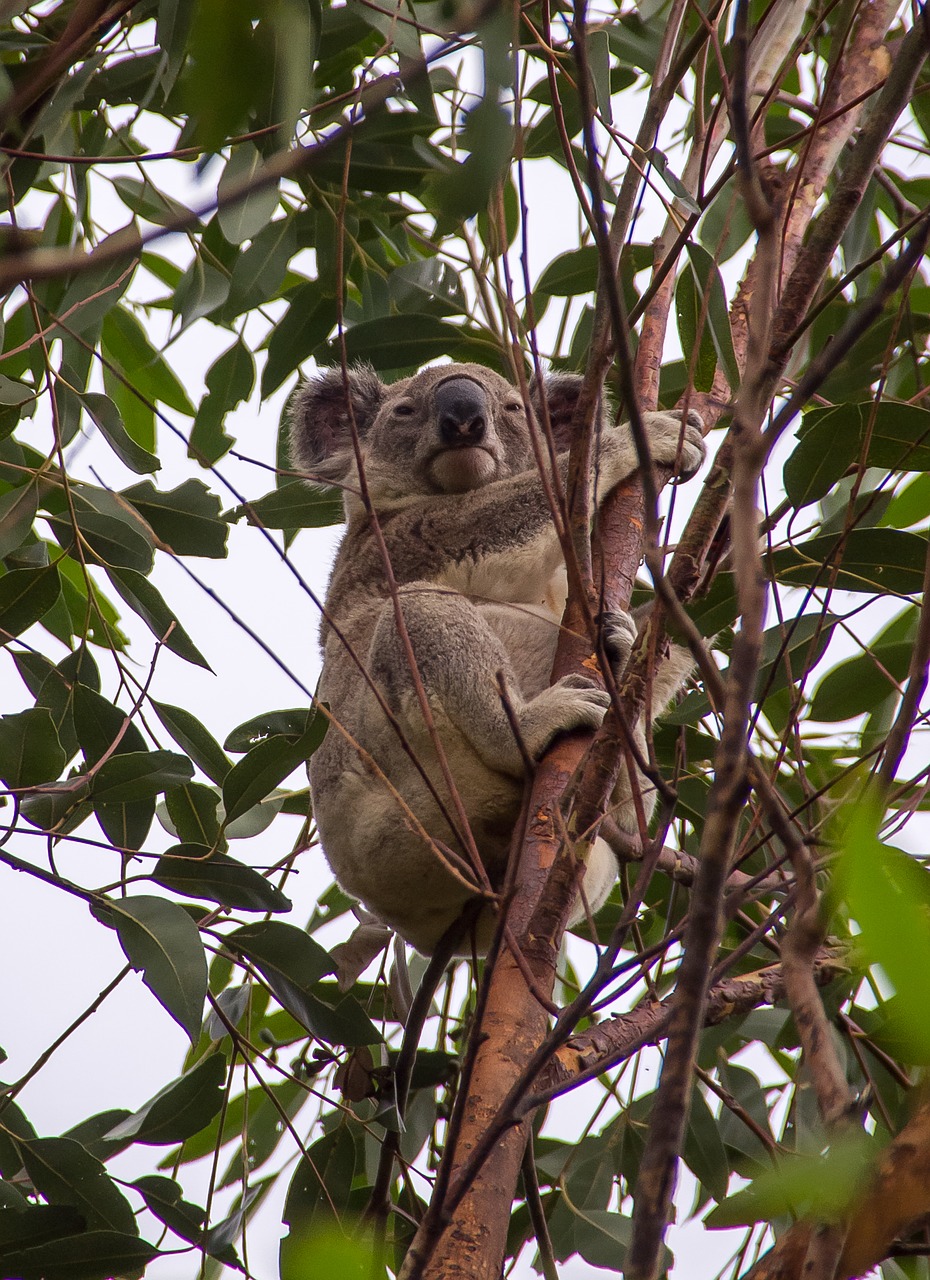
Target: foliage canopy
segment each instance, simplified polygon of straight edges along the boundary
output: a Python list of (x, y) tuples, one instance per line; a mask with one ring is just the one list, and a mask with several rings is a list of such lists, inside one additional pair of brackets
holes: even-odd
[[(55, 0), (5, 5), (0, 34), (0, 283), (5, 291), (0, 382), (1, 867), (11, 904), (22, 874), (85, 904), (99, 929), (116, 935), (126, 961), (71, 1032), (136, 969), (153, 997), (145, 1017), (174, 1019), (191, 1043), (182, 1071), (135, 1111), (122, 1104), (40, 1137), (21, 1098), (47, 1061), (21, 1062), (16, 1025), (3, 1030), (16, 1075), (0, 1094), (0, 1276), (25, 1278), (263, 1274), (248, 1249), (250, 1223), (282, 1217), (282, 1280), (319, 1274), (499, 1275), (505, 1257), (554, 1279), (569, 1258), (646, 1280), (666, 1270), (672, 1172), (685, 1167), (677, 1212), (734, 1233), (716, 1263), (681, 1258), (682, 1275), (857, 1275), (879, 1263), (887, 1280), (929, 1274), (918, 1223), (930, 1213), (930, 1107), (919, 1086), (929, 1057), (930, 877), (915, 832), (925, 831), (930, 483), (930, 286), (922, 259), (930, 226), (930, 37), (923, 8), (889, 3), (643, 3), (635, 7), (296, 0)], [(330, 884), (308, 918), (292, 906), (294, 876), (315, 842), (302, 766), (328, 729), (312, 700), (313, 662), (288, 674), (297, 706), (240, 719), (235, 687), (209, 715), (188, 709), (156, 663), (162, 648), (208, 676), (225, 637), (175, 613), (163, 565), (206, 559), (190, 573), (273, 660), (278, 644), (210, 574), (236, 528), (283, 558), (305, 615), (319, 602), (299, 570), (342, 505), (289, 470), (282, 428), (272, 466), (240, 424), (265, 401), (278, 416), (303, 367), (366, 360), (389, 380), (440, 358), (490, 364), (519, 384), (541, 364), (585, 373), (592, 403), (604, 379), (626, 415), (661, 405), (699, 408), (718, 452), (703, 493), (673, 493), (674, 556), (662, 542), (649, 491), (622, 495), (600, 534), (608, 604), (633, 579), (643, 546), (661, 604), (652, 617), (694, 648), (700, 680), (653, 732), (650, 762), (666, 780), (657, 828), (634, 841), (611, 903), (562, 950), (554, 927), (548, 953), (447, 968), (422, 1019), (412, 995), (424, 967), (368, 920), (346, 943), (351, 903)], [(469, 1197), (517, 1144), (509, 1189), (482, 1223)], [(604, 808), (584, 768), (562, 825), (585, 832)], [(617, 696), (634, 711), (652, 660), (645, 645)], [(59, 946), (54, 906), (34, 924), (36, 950)], [(512, 1048), (513, 1077), (488, 1090), (496, 1053)], [(607, 727), (591, 749), (619, 767), (622, 749)], [(449, 1261), (445, 1212), (468, 1243)], [(509, 1008), (512, 1047), (486, 1013)], [(558, 874), (540, 900), (559, 918)]]

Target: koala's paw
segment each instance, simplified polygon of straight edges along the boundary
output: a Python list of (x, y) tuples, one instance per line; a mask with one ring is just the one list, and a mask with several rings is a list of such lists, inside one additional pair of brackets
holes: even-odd
[(595, 729), (599, 727), (610, 704), (609, 694), (586, 676), (571, 675), (563, 678), (537, 696), (525, 707), (521, 716), (521, 729), (526, 747), (532, 758), (539, 759), (556, 734), (576, 729)]
[(633, 617), (627, 612), (620, 610), (611, 610), (604, 613), (601, 618), (601, 623), (605, 648), (615, 673), (620, 674), (625, 668), (637, 636), (637, 626)]
[(644, 421), (653, 458), (658, 463), (675, 467), (677, 481), (687, 480), (697, 472), (704, 460), (706, 449), (702, 433), (702, 420), (696, 411), (689, 410), (683, 429), (680, 414), (669, 412), (657, 412), (644, 414)]

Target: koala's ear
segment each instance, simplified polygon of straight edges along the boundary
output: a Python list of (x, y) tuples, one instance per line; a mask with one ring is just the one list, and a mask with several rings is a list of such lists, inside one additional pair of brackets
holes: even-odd
[(558, 451), (569, 449), (573, 439), (572, 426), (573, 416), (583, 381), (582, 375), (568, 373), (549, 373), (540, 380), (535, 377), (530, 382), (530, 399), (539, 421), (543, 423), (547, 412), (555, 444)]
[(386, 389), (371, 366), (361, 365), (349, 369), (345, 374), (341, 368), (330, 368), (309, 379), (296, 390), (289, 407), (291, 461), (294, 468), (310, 473), (312, 477), (335, 482), (343, 481), (351, 471), (355, 461), (352, 437), (352, 421), (363, 439), (383, 402)]

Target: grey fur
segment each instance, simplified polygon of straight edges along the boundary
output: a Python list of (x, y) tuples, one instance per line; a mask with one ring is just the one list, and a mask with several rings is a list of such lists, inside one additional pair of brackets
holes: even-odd
[[(599, 726), (609, 699), (583, 676), (548, 685), (566, 591), (564, 566), (520, 394), (498, 375), (478, 365), (431, 367), (388, 387), (368, 368), (326, 371), (303, 385), (292, 406), (292, 459), (312, 477), (344, 485), (348, 525), (332, 574), (322, 635), (324, 665), (319, 697), (328, 703), (336, 721), (309, 765), (314, 811), (324, 849), (341, 886), (420, 950), (429, 953), (472, 895), (474, 883), (455, 813), (420, 707), (382, 556), (361, 496), (357, 453), (398, 586), (397, 602), (426, 696), (480, 856), (493, 885), (502, 875), (523, 789), (526, 755), (536, 761), (556, 735), (568, 729)], [(677, 414), (645, 415), (653, 457), (688, 478), (705, 456), (698, 421), (683, 427)], [(537, 419), (545, 396), (564, 480), (571, 415), (581, 379), (562, 374), (530, 390)], [(636, 469), (637, 459), (628, 428), (605, 423), (599, 437), (597, 501)], [(588, 908), (597, 911), (616, 877), (616, 860), (601, 840), (589, 857), (583, 889)], [(628, 614), (607, 617), (605, 636), (615, 669), (623, 670), (635, 636), (635, 624)], [(664, 707), (691, 667), (687, 656), (674, 650), (654, 680), (654, 705)], [(629, 831), (638, 830), (626, 769), (614, 797), (617, 821)], [(500, 696), (498, 678), (503, 680), (519, 732), (517, 740)], [(494, 923), (488, 912), (478, 926), (478, 946)], [(394, 715), (394, 726), (378, 702), (372, 681)], [(646, 813), (655, 802), (641, 778)]]

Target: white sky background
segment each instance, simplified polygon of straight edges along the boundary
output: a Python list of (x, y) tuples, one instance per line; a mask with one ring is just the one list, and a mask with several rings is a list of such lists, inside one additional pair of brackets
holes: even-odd
[[(0, 1042), (10, 1057), (0, 1070), (6, 1080), (16, 1079), (126, 963), (115, 934), (99, 926), (82, 902), (0, 865), (0, 962), (6, 975), (0, 996)], [(186, 1038), (133, 973), (99, 1011), (62, 1046), (18, 1099), (40, 1134), (55, 1134), (106, 1107), (136, 1108), (178, 1073), (187, 1047)], [(230, 729), (258, 712), (307, 703), (296, 685), (166, 556), (158, 554), (153, 579), (215, 671), (213, 676), (162, 649), (151, 691), (154, 697), (189, 708), (221, 742)], [(309, 688), (314, 686), (319, 670), (316, 609), (264, 538), (242, 523), (231, 527), (228, 559), (193, 561), (191, 567), (265, 639)], [(531, 267), (534, 280), (549, 260), (577, 244), (578, 205), (565, 170), (548, 162), (527, 163)], [(263, 405), (256, 396), (233, 412), (225, 425), (239, 452), (273, 466), (279, 413), (290, 382)], [(715, 1274), (743, 1233), (709, 1232), (695, 1222), (670, 1234), (680, 1280), (700, 1280)], [(233, 336), (199, 321), (165, 351), (195, 405), (203, 393), (203, 375)], [(249, 1231), (249, 1262), (259, 1280), (277, 1275), (277, 1247), (286, 1177)], [(316, 594), (322, 597), (339, 529), (303, 532), (289, 555)], [(99, 882), (119, 876), (117, 859), (98, 849), (65, 843), (56, 853), (57, 870), (80, 881)], [(303, 923), (330, 875), (318, 850), (303, 856), (286, 889), (296, 904), (291, 920)], [(134, 481), (101, 439), (90, 436), (77, 455), (75, 472), (119, 489)], [(256, 865), (269, 864), (287, 854), (299, 820), (279, 817), (266, 832), (230, 853)], [(206, 198), (220, 171), (215, 163), (196, 187), (193, 167), (168, 162), (155, 170), (154, 182), (194, 206)], [(158, 488), (169, 489), (196, 471), (180, 442), (160, 426)], [(272, 488), (272, 473), (226, 456), (216, 470), (250, 498)], [(0, 712), (9, 713), (33, 704), (5, 649), (0, 652)], [(570, 1098), (554, 1109), (549, 1131), (567, 1136), (590, 1111), (587, 1100)], [(185, 1280), (196, 1272), (196, 1255), (153, 1263), (146, 1273), (154, 1280)], [(122, 1177), (150, 1171), (164, 1149), (130, 1151), (109, 1166)], [(148, 657), (153, 649), (150, 633), (130, 611), (120, 610), (135, 655)], [(186, 238), (175, 236), (160, 240), (155, 251), (185, 266), (190, 255)], [(18, 836), (10, 848), (21, 857), (42, 861), (45, 846), (41, 837)], [(649, 201), (634, 239), (648, 242), (661, 228), (655, 201)], [(127, 220), (124, 206), (96, 197), (95, 215), (118, 226)], [(585, 1280), (606, 1274), (576, 1258), (560, 1270), (567, 1280)], [(162, 296), (163, 287), (142, 274), (131, 290), (134, 298)], [(115, 689), (113, 661), (94, 648), (106, 691)], [(58, 660), (65, 650), (36, 630), (28, 638)], [(159, 346), (166, 312), (152, 312), (150, 336)], [(687, 1174), (679, 1200), (683, 1211), (691, 1204), (694, 1183)], [(228, 507), (236, 504), (217, 479), (203, 476)], [(678, 512), (690, 511), (696, 488), (679, 493)], [(181, 1179), (193, 1200), (199, 1190), (188, 1166)], [(205, 1161), (195, 1175), (204, 1196), (209, 1169)], [(93, 819), (76, 834), (98, 837)], [(167, 414), (185, 431), (191, 424), (168, 409)], [(314, 1104), (308, 1103), (298, 1122), (303, 1129)], [(515, 1275), (534, 1275), (524, 1258)], [(39, 421), (36, 428), (46, 440), (49, 424)], [(255, 344), (263, 328), (245, 331)], [(725, 267), (729, 285), (739, 265)], [(324, 933), (319, 938), (327, 946), (338, 938)], [(157, 824), (146, 847), (154, 849)], [(264, 354), (254, 351), (260, 373)], [(163, 848), (174, 841), (163, 832)]]

